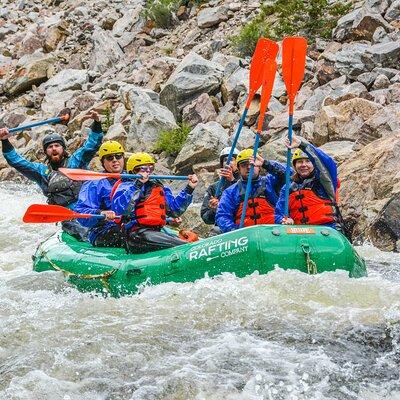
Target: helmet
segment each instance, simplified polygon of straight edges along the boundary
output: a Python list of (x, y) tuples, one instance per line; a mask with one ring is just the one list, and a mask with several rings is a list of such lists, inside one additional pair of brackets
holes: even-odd
[[(219, 156), (220, 160), (220, 165), (222, 169), (223, 163), (223, 159), (228, 156), (229, 156), (231, 149), (231, 147), (226, 147), (222, 149)], [(236, 158), (239, 153), (239, 152), (235, 147), (233, 150), (233, 157)]]
[(64, 149), (66, 149), (66, 143), (64, 138), (60, 135), (56, 133), (50, 133), (46, 135), (45, 136), (42, 141), (42, 145), (45, 152), (47, 148), (50, 144), (54, 143), (58, 143), (61, 144)]
[(101, 161), (105, 156), (113, 154), (124, 154), (125, 152), (123, 147), (119, 142), (111, 140), (107, 140), (109, 141), (105, 141), (100, 147), (99, 150), (99, 157)]
[(127, 162), (127, 171), (129, 172), (135, 169), (136, 167), (147, 164), (155, 164), (156, 162), (152, 156), (147, 153), (141, 152), (137, 153), (133, 153), (129, 158)]
[(294, 166), (295, 161), (301, 159), (309, 159), (309, 156), (300, 149), (297, 149), (293, 154), (292, 159), (292, 163)]
[(240, 151), (236, 158), (236, 159), (238, 166), (241, 162), (248, 161), (253, 155), (253, 149), (245, 149), (241, 151)]

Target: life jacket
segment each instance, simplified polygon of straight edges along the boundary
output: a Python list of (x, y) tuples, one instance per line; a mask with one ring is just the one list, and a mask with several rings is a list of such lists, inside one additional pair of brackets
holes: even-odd
[(332, 223), (336, 222), (335, 203), (328, 199), (324, 199), (316, 194), (315, 189), (316, 177), (306, 179), (300, 186), (297, 182), (292, 182), (290, 187), (289, 204), (289, 211), (290, 217), (294, 220), (294, 224), (320, 225)]
[(166, 225), (166, 202), (164, 190), (162, 185), (158, 183), (154, 183), (148, 192), (146, 191), (145, 195), (141, 198), (139, 202), (135, 207), (135, 217), (138, 222), (139, 226), (146, 226), (161, 227)]
[[(259, 186), (253, 195), (248, 200), (244, 222), (245, 227), (254, 225), (263, 224), (274, 224), (274, 206), (272, 206), (268, 200), (265, 195), (265, 186)], [(243, 207), (244, 203), (245, 195), (245, 185), (240, 181), (240, 198), (241, 200), (238, 208), (236, 212), (235, 220), (235, 224), (240, 224)]]
[[(74, 181), (69, 178), (57, 170), (53, 170), (48, 176), (48, 183), (46, 192), (47, 200), (48, 204), (54, 204), (66, 207), (77, 200), (79, 195), (80, 189), (83, 183), (82, 181)], [(67, 165), (67, 160), (66, 158), (62, 165)]]

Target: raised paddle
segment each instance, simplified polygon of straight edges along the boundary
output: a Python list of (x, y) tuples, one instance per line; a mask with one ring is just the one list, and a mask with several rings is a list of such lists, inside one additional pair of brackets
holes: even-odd
[[(273, 47), (275, 42), (264, 38), (260, 38), (257, 43), (250, 65), (249, 80), (249, 94), (236, 132), (232, 144), (226, 163), (229, 166), (232, 160), (234, 151), (242, 129), (251, 103), (256, 93), (261, 86), (263, 75), (263, 68), (268, 55)], [(221, 177), (218, 183), (215, 196), (219, 197), (222, 191), (222, 188), (225, 178)]]
[[(276, 43), (276, 48), (271, 53), (271, 57), (266, 62), (264, 69), (263, 83), (261, 96), (260, 111), (257, 129), (253, 151), (253, 158), (256, 159), (258, 149), (260, 140), (260, 135), (262, 131), (266, 110), (270, 100), (277, 68), (277, 64), (275, 60), (279, 48)], [(246, 189), (243, 205), (240, 223), (239, 227), (242, 228), (244, 225), (245, 217), (252, 184), (252, 180), (254, 172), (254, 165), (252, 164), (248, 173)]]
[[(143, 178), (141, 174), (114, 173), (110, 173), (91, 171), (89, 170), (77, 169), (59, 168), (58, 170), (66, 176), (72, 180), (78, 181), (97, 180), (106, 178), (123, 179), (138, 179)], [(162, 175), (150, 175), (148, 179), (155, 180), (188, 180), (188, 176)]]
[[(101, 220), (105, 219), (105, 215), (101, 214), (83, 214), (77, 213), (67, 208), (58, 205), (38, 204), (34, 204), (29, 206), (25, 213), (23, 218), (23, 222), (28, 223), (51, 223), (60, 222), (73, 219), (84, 218), (84, 219), (93, 218)], [(170, 217), (167, 217), (166, 222), (169, 223), (173, 222), (174, 218)], [(120, 216), (116, 216), (116, 219), (120, 218)]]
[(14, 135), (19, 132), (28, 129), (39, 126), (50, 124), (55, 124), (60, 123), (65, 124), (69, 121), (71, 113), (72, 112), (68, 109), (63, 109), (59, 114), (57, 117), (31, 123), (26, 125), (22, 125), (14, 128), (9, 129), (9, 134)]
[[(306, 39), (302, 37), (289, 37), (282, 40), (282, 74), (289, 100), (289, 110), (288, 133), (288, 138), (291, 145), (292, 139), (293, 119), (295, 98), (302, 82), (304, 76), (305, 68), (307, 45)], [(288, 204), (289, 196), (289, 188), (291, 164), (291, 149), (287, 148), (287, 157), (285, 181), (285, 217), (289, 216)]]
[(88, 218), (105, 219), (105, 216), (101, 214), (80, 214), (73, 211), (67, 208), (57, 205), (38, 204), (34, 204), (29, 206), (25, 213), (23, 217), (23, 222), (28, 223), (51, 223), (64, 221), (73, 219), (82, 218)]

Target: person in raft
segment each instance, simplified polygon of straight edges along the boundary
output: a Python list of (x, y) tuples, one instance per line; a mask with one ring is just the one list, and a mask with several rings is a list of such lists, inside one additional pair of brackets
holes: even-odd
[[(2, 143), (2, 149), (3, 155), (8, 164), (30, 180), (37, 183), (46, 197), (48, 204), (55, 204), (73, 209), (78, 197), (82, 182), (71, 180), (57, 170), (62, 167), (86, 169), (90, 161), (95, 155), (101, 144), (103, 137), (103, 133), (99, 115), (96, 111), (92, 111), (84, 116), (83, 120), (91, 118), (93, 121), (87, 139), (83, 145), (71, 155), (67, 152), (65, 139), (61, 135), (49, 130), (43, 139), (42, 144), (46, 159), (45, 163), (36, 162), (32, 162), (21, 156), (15, 149), (9, 140), (10, 135), (7, 128), (0, 129), (0, 139)], [(72, 235), (79, 239), (84, 240), (87, 232), (76, 220), (62, 222), (62, 229)]]
[[(208, 187), (204, 197), (200, 212), (202, 220), (209, 225), (215, 225), (216, 223), (215, 218), (218, 205), (223, 192), (226, 188), (237, 182), (240, 177), (236, 162), (236, 158), (239, 152), (236, 148), (233, 151), (233, 157), (230, 166), (226, 165), (227, 159), (231, 149), (230, 147), (225, 147), (220, 153), (220, 160), (219, 158), (220, 166), (219, 177), (224, 179), (219, 196), (216, 196), (216, 191), (220, 180), (213, 183)], [(213, 234), (217, 234), (221, 233), (220, 229), (216, 226), (215, 226)]]
[[(82, 185), (77, 202), (74, 208), (77, 213), (92, 214), (103, 214), (105, 219), (101, 220), (92, 218), (82, 219), (77, 219), (81, 224), (88, 229), (88, 240), (93, 246), (100, 247), (124, 247), (125, 241), (120, 225), (115, 220), (116, 216), (115, 212), (111, 210), (111, 197), (112, 189), (117, 180), (114, 178), (106, 178), (96, 181), (87, 181)], [(104, 142), (100, 147), (99, 152), (99, 157), (105, 172), (112, 173), (122, 173), (125, 165), (125, 151), (122, 145), (116, 141), (109, 140)]]
[(192, 194), (198, 183), (197, 175), (189, 175), (187, 185), (177, 196), (173, 196), (171, 189), (156, 180), (149, 180), (156, 163), (153, 157), (146, 153), (133, 153), (127, 161), (127, 173), (140, 174), (143, 178), (132, 181), (122, 181), (115, 189), (112, 200), (112, 210), (118, 215), (122, 215), (122, 221), (127, 241), (127, 252), (132, 253), (142, 253), (169, 248), (183, 244), (188, 243), (161, 230), (166, 224), (166, 216), (179, 217), (187, 208), (192, 200)]
[[(220, 200), (216, 215), (216, 222), (223, 233), (228, 232), (239, 228), (245, 195), (248, 175), (250, 170), (251, 163), (254, 163), (254, 174), (252, 180), (251, 191), (247, 206), (244, 223), (244, 226), (250, 226), (260, 224), (274, 224), (274, 210), (279, 192), (285, 180), (285, 166), (277, 161), (266, 161), (259, 155), (253, 160), (253, 149), (245, 149), (238, 154), (236, 161), (239, 169), (240, 177), (239, 181), (225, 190)], [(267, 176), (260, 176), (260, 168), (266, 169)]]
[(285, 185), (281, 190), (280, 195), (275, 210), (275, 222), (279, 224), (304, 224), (323, 225), (342, 230), (340, 213), (336, 201), (336, 197), (338, 185), (337, 166), (334, 160), (320, 149), (317, 148), (303, 138), (293, 136), (291, 145), (286, 138), (285, 144), (288, 148), (295, 149), (292, 158), (292, 162), (295, 172), (291, 179), (289, 191), (289, 216), (285, 216)]

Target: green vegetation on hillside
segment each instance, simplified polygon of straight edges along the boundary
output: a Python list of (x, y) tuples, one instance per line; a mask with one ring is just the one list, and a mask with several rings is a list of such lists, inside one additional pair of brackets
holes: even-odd
[(154, 148), (154, 152), (160, 152), (164, 151), (171, 156), (175, 156), (179, 153), (187, 139), (188, 135), (192, 129), (191, 126), (183, 122), (178, 128), (171, 130), (162, 131), (159, 136)]
[(330, 38), (332, 29), (336, 26), (337, 20), (351, 9), (351, 4), (339, 2), (330, 5), (328, 0), (277, 0), (272, 4), (262, 5), (260, 13), (251, 21), (242, 27), (238, 34), (230, 38), (232, 45), (240, 56), (250, 56), (253, 52), (258, 39), (262, 36), (280, 41), (284, 36), (301, 35), (307, 37), (310, 42), (314, 42), (317, 37), (324, 38)]

